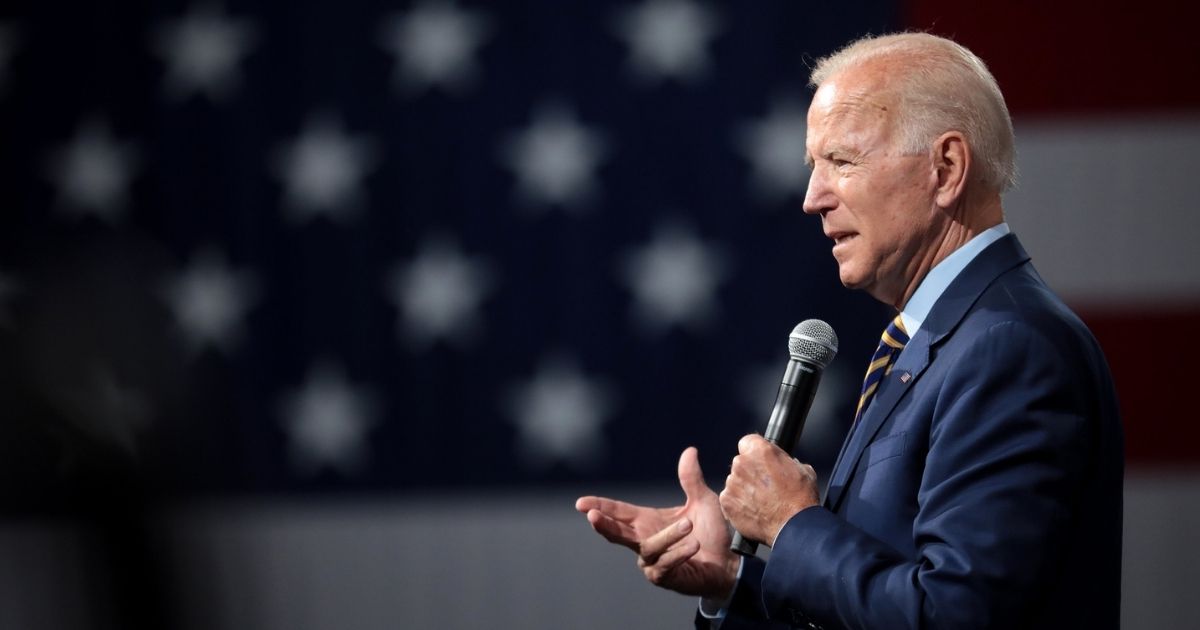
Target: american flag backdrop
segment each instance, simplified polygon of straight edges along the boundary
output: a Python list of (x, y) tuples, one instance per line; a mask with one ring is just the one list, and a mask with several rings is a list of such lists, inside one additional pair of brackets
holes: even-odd
[(22, 410), (66, 440), (131, 459), (153, 494), (372, 492), (604, 479), (638, 481), (661, 478), (687, 443), (725, 460), (738, 436), (761, 426), (786, 359), (786, 335), (799, 320), (817, 316), (836, 323), (854, 369), (835, 373), (826, 385), (843, 389), (837, 415), (844, 426), (858, 367), (884, 311), (868, 298), (841, 290), (818, 220), (802, 214), (806, 62), (863, 31), (883, 31), (894, 19), (887, 4), (863, 5), (855, 20), (817, 21), (798, 3), (711, 4), (662, 0), (649, 2), (361, 3), (80, 3), (69, 10), (37, 4), (5, 23), (4, 269), (6, 328)]
[[(9, 2), (0, 11), (0, 513), (0, 556), (34, 559), (0, 568), (0, 593), (31, 592), (25, 609), (0, 597), (0, 627), (157, 627), (186, 616), (186, 628), (478, 627), (481, 616), (501, 627), (643, 627), (659, 592), (619, 590), (641, 578), (632, 569), (613, 578), (512, 569), (490, 552), (522, 543), (532, 522), (566, 554), (611, 554), (569, 510), (572, 493), (670, 486), (680, 450), (696, 444), (712, 485), (720, 484), (740, 436), (763, 427), (787, 358), (786, 335), (801, 319), (823, 318), (841, 337), (839, 356), (826, 372), (800, 448), (802, 458), (827, 468), (848, 428), (863, 370), (890, 310), (841, 285), (818, 219), (802, 214), (807, 74), (813, 60), (862, 35), (915, 27), (954, 37), (990, 62), (1015, 116), (1021, 185), (1005, 199), (1010, 223), (1047, 279), (1096, 331), (1112, 365), (1125, 417), (1131, 472), (1150, 475), (1128, 495), (1127, 611), (1158, 614), (1147, 627), (1192, 627), (1200, 608), (1164, 613), (1158, 603), (1200, 578), (1182, 549), (1200, 528), (1200, 437), (1191, 408), (1160, 392), (1187, 389), (1185, 357), (1165, 350), (1200, 324), (1200, 221), (1191, 190), (1200, 154), (1200, 85), (1193, 80), (1200, 49), (1185, 10), (1174, 2), (954, 3), (947, 0), (857, 2), (649, 0), (432, 0), (384, 2), (160, 0), (151, 2)], [(346, 505), (400, 505), (399, 512), (313, 521), (258, 515), (240, 525), (156, 526), (158, 516), (198, 505)], [(101, 560), (83, 544), (93, 578), (80, 588), (71, 569), (28, 574), (23, 567), (74, 557), (60, 540), (47, 555), (4, 526), (63, 517), (101, 530)], [(435, 558), (394, 538), (448, 533), (461, 545)], [(547, 612), (530, 618), (520, 585), (537, 583)], [(53, 605), (75, 591), (116, 604)], [(546, 505), (488, 503), (512, 495), (553, 497)], [(659, 618), (689, 622), (691, 601)], [(445, 606), (446, 585), (473, 593)]]

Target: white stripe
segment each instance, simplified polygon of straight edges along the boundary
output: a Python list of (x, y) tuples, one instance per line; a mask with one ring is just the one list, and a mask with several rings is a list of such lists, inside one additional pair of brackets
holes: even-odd
[[(604, 542), (572, 508), (576, 494), (541, 491), (524, 495), (494, 493), (392, 501), (280, 502), (227, 503), (166, 513), (151, 523), (167, 550), (184, 617), (182, 629), (332, 630), (413, 627), (444, 628), (659, 628), (688, 626), (697, 602), (650, 587), (634, 565), (632, 552)], [(1194, 596), (1200, 570), (1193, 551), (1200, 526), (1200, 470), (1166, 475), (1133, 469), (1126, 478), (1122, 619), (1125, 628), (1200, 628), (1200, 600)], [(87, 563), (97, 552), (80, 529), (51, 522), (0, 523), (0, 593), (10, 594), (0, 611), (4, 628), (81, 628), (101, 626), (106, 607), (88, 589), (104, 583), (103, 565)], [(673, 505), (681, 496), (677, 486), (635, 493), (629, 487), (587, 489), (649, 505)]]
[(1016, 122), (1020, 187), (1004, 197), (1008, 222), (1023, 242), (1041, 273), (1056, 291), (1072, 302), (1102, 305), (1144, 300), (1161, 304), (1195, 301), (1200, 293), (1200, 117), (1168, 119)]

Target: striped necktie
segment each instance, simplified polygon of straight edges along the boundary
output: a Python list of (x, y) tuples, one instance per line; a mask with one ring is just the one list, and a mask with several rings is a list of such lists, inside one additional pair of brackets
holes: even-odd
[(901, 317), (897, 315), (884, 332), (877, 349), (873, 356), (864, 380), (854, 422), (856, 426), (863, 412), (872, 399), (883, 377), (889, 373), (896, 357), (909, 341), (909, 337), (904, 327)]

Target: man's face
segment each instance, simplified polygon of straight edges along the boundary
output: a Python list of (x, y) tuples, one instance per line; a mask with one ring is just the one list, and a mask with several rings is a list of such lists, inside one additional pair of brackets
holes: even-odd
[(899, 308), (928, 266), (938, 214), (932, 197), (938, 178), (929, 155), (902, 155), (894, 120), (898, 109), (896, 99), (880, 89), (879, 71), (852, 69), (828, 79), (816, 92), (808, 113), (807, 152), (812, 171), (804, 204), (804, 212), (821, 215), (824, 233), (834, 241), (832, 252), (838, 263), (840, 279), (846, 287), (865, 290), (874, 297)]

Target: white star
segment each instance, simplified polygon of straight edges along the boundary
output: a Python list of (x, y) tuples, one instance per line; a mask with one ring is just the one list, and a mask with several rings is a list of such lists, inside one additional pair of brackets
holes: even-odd
[(544, 468), (558, 462), (577, 469), (593, 468), (605, 451), (601, 427), (614, 407), (613, 397), (606, 386), (581, 374), (572, 362), (559, 358), (546, 361), (530, 382), (513, 390), (508, 404), (518, 430), (518, 447), (526, 464), (533, 468)]
[(473, 83), (477, 74), (474, 55), (489, 32), (487, 20), (477, 13), (461, 9), (448, 2), (424, 2), (406, 13), (393, 16), (385, 24), (382, 35), (382, 46), (396, 57), (395, 80), (402, 90), (415, 93), (438, 86), (448, 90), (461, 91)]
[(107, 221), (116, 221), (124, 211), (127, 202), (128, 190), (138, 161), (137, 154), (131, 143), (117, 141), (104, 123), (90, 121), (83, 124), (75, 137), (64, 147), (54, 153), (49, 159), (49, 174), (58, 187), (60, 204), (73, 213), (93, 214)]
[(224, 101), (238, 84), (237, 65), (249, 52), (255, 41), (255, 30), (247, 20), (236, 20), (225, 16), (214, 4), (192, 5), (185, 16), (158, 26), (154, 38), (154, 47), (167, 63), (167, 73), (163, 85), (170, 97), (183, 100), (195, 93), (204, 93), (214, 102)]
[(715, 248), (699, 240), (688, 230), (679, 226), (668, 226), (659, 229), (650, 243), (626, 256), (621, 272), (625, 282), (635, 296), (634, 315), (637, 321), (653, 333), (672, 326), (704, 327), (717, 314), (716, 293), (718, 284), (725, 278), (727, 265), (722, 254)]
[(393, 302), (399, 306), (401, 313), (398, 328), (400, 335), (418, 346), (427, 346), (439, 339), (461, 344), (468, 342), (478, 330), (480, 324), (479, 311), (482, 302), (490, 291), (492, 275), (485, 261), (466, 256), (456, 247), (441, 238), (427, 239), (410, 263), (396, 265), (387, 283), (387, 291)]
[(0, 23), (0, 93), (3, 93), (6, 83), (8, 66), (17, 49), (19, 41), (18, 33), (15, 28), (6, 23)]
[(356, 213), (363, 200), (362, 181), (375, 165), (375, 152), (372, 141), (363, 136), (352, 137), (344, 131), (341, 125), (330, 117), (319, 116), (311, 119), (297, 139), (279, 150), (275, 164), (276, 170), (284, 180), (285, 192), (284, 202), (289, 218), (301, 222), (318, 215), (325, 215), (333, 220), (344, 220)]
[(502, 147), (502, 158), (518, 177), (518, 197), (525, 202), (575, 208), (583, 207), (595, 194), (594, 172), (606, 152), (605, 143), (599, 134), (578, 124), (570, 112), (561, 106), (549, 105), (542, 108), (535, 117), (530, 127), (510, 138)]
[(744, 125), (735, 136), (735, 143), (740, 151), (753, 165), (753, 188), (766, 199), (776, 201), (791, 195), (803, 196), (808, 180), (808, 168), (805, 162), (806, 148), (806, 108), (795, 100), (784, 100), (773, 105), (771, 111), (765, 119)]
[(636, 75), (644, 80), (674, 79), (684, 81), (695, 81), (703, 76), (708, 67), (707, 46), (718, 30), (718, 21), (711, 11), (703, 6), (687, 0), (647, 0), (637, 7), (626, 11), (617, 20), (617, 33), (627, 41), (631, 50), (631, 66)]
[(303, 387), (284, 396), (282, 408), (292, 461), (297, 473), (306, 476), (314, 475), (325, 469), (335, 470), (345, 475), (352, 475), (360, 472), (367, 462), (366, 434), (376, 419), (374, 396), (364, 388), (347, 383), (340, 369), (328, 365), (319, 365), (310, 369)]
[(0, 271), (0, 327), (4, 327), (12, 324), (12, 316), (8, 309), (8, 304), (11, 299), (22, 291), (22, 287), (18, 280), (9, 274)]
[(209, 344), (227, 353), (232, 351), (241, 335), (243, 318), (254, 300), (256, 284), (250, 274), (230, 269), (220, 252), (206, 251), (198, 255), (189, 267), (170, 280), (164, 290), (165, 297), (192, 351), (197, 351)]

